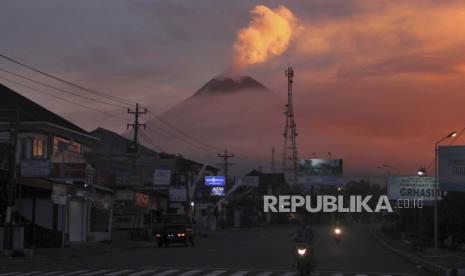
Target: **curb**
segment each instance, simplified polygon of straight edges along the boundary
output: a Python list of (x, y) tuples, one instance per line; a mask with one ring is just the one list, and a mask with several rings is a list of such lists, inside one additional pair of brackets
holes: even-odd
[(371, 229), (370, 232), (375, 240), (384, 247), (390, 251), (400, 256), (410, 262), (416, 265), (420, 265), (421, 266), (430, 272), (434, 273), (436, 275), (448, 275), (449, 269), (441, 265), (425, 260), (421, 258), (408, 253), (402, 250), (397, 249), (390, 245), (377, 234), (375, 230)]

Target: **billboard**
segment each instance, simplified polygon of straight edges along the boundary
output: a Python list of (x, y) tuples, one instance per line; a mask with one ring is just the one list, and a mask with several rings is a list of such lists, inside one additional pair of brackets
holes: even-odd
[(170, 170), (166, 170), (158, 169), (154, 171), (153, 178), (153, 185), (170, 185), (171, 181), (171, 172)]
[(212, 187), (211, 190), (211, 195), (214, 196), (225, 196), (225, 192), (224, 187)]
[(299, 162), (299, 167), (298, 184), (302, 185), (317, 186), (339, 186), (344, 184), (343, 173), (343, 159), (313, 159), (304, 159)]
[(205, 176), (205, 183), (204, 181), (205, 186), (224, 186), (225, 184), (225, 177), (223, 176)]
[[(408, 176), (388, 176), (388, 197), (390, 200), (409, 199), (421, 199), (425, 202), (434, 201), (435, 195), (435, 177)], [(438, 194), (438, 199), (440, 199), (442, 195)]]
[(235, 180), (235, 184), (241, 186), (254, 187), (258, 187), (259, 185), (259, 177), (257, 176), (244, 176), (240, 177), (237, 177)]
[(440, 189), (444, 191), (448, 191), (465, 192), (465, 146), (440, 146), (438, 149), (438, 167), (439, 185)]

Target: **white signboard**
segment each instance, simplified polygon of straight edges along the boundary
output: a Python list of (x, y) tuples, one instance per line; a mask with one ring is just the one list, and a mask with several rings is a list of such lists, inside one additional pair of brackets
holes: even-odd
[(52, 189), (51, 199), (54, 204), (62, 205), (66, 205), (67, 203), (67, 190), (65, 185), (55, 184), (53, 184)]
[(170, 170), (166, 170), (158, 169), (154, 171), (153, 180), (153, 185), (170, 185), (171, 181), (171, 172)]
[(47, 160), (22, 160), (21, 163), (21, 176), (26, 177), (45, 177), (49, 176), (50, 172), (50, 162)]
[[(421, 199), (425, 202), (429, 201), (433, 201), (435, 197), (435, 177), (405, 176), (389, 176), (388, 179), (388, 197), (390, 200), (409, 199)], [(440, 199), (440, 194), (438, 194), (438, 199)]]
[(439, 185), (441, 190), (446, 191), (450, 191), (465, 192), (465, 146), (440, 146), (438, 150), (439, 163), (438, 167), (439, 171)]
[(236, 184), (240, 186), (254, 187), (258, 187), (259, 185), (259, 177), (257, 176), (244, 176), (236, 178)]
[(169, 191), (169, 200), (172, 202), (183, 202), (187, 201), (187, 189), (183, 188), (170, 188)]

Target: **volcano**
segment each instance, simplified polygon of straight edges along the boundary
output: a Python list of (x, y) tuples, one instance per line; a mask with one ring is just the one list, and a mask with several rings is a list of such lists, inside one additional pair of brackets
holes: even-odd
[[(279, 147), (282, 143), (282, 131), (284, 120), (284, 101), (264, 85), (250, 76), (243, 76), (238, 78), (228, 77), (219, 77), (211, 79), (191, 96), (158, 116), (162, 119), (155, 118), (147, 122), (147, 128), (153, 130), (147, 133), (153, 141), (162, 146), (165, 151), (182, 154), (200, 160), (207, 158), (216, 164), (218, 151), (211, 148), (224, 149), (236, 153), (236, 160), (239, 164), (239, 156), (258, 156), (268, 161), (272, 147)], [(167, 122), (183, 132), (175, 131), (162, 122)], [(249, 164), (257, 164), (257, 160), (248, 159)], [(198, 141), (212, 146), (210, 148), (200, 145)], [(187, 136), (195, 138), (191, 139)]]
[(269, 92), (269, 89), (262, 84), (256, 80), (249, 76), (245, 76), (237, 78), (225, 77), (214, 78), (209, 81), (192, 96), (220, 95), (227, 93), (236, 93), (242, 91)]

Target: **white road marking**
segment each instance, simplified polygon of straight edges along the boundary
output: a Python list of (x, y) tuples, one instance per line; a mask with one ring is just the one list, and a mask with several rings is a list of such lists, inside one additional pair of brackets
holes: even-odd
[(144, 270), (142, 271), (129, 274), (128, 276), (137, 276), (146, 275), (153, 272), (158, 271), (155, 269), (146, 269), (148, 270)]
[(113, 270), (105, 269), (101, 269), (103, 270), (99, 270), (95, 271), (82, 274), (79, 276), (87, 276), (96, 275), (112, 271)]
[(211, 272), (207, 274), (204, 274), (204, 276), (214, 276), (222, 274), (226, 272), (226, 270), (217, 270), (212, 272)]
[(47, 276), (56, 275), (62, 273), (64, 273), (64, 271), (52, 271), (54, 272), (49, 272), (42, 274), (39, 275), (41, 276)]
[(185, 272), (178, 275), (179, 276), (188, 276), (193, 275), (197, 273), (204, 271), (202, 270), (191, 270), (186, 272)]
[(272, 274), (274, 272), (270, 272), (269, 271), (265, 272), (262, 272), (256, 275), (259, 276), (267, 276)]
[(135, 270), (123, 269), (125, 270), (122, 270), (106, 274), (104, 275), (107, 276), (114, 276), (123, 274), (127, 275), (127, 273), (132, 272)]
[(162, 272), (154, 274), (154, 276), (162, 276), (172, 274), (177, 272), (180, 270), (172, 269), (170, 270), (169, 270)]
[(89, 270), (78, 270), (80, 271), (76, 271), (63, 274), (60, 276), (64, 276), (77, 275), (77, 274), (89, 272)]
[(236, 272), (230, 275), (231, 276), (242, 276), (247, 274), (248, 273), (250, 272), (248, 271), (239, 271), (237, 272)]

